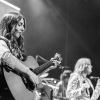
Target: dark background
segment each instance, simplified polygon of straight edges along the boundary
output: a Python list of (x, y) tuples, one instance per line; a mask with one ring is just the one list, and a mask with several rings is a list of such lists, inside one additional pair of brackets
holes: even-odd
[[(63, 59), (62, 63), (61, 64), (62, 66), (66, 66), (70, 67), (67, 69), (73, 70), (74, 66), (76, 62), (79, 58), (84, 57), (90, 58), (93, 66), (93, 71), (91, 75), (96, 76), (100, 76), (100, 71), (99, 73), (100, 67), (100, 0), (5, 0), (21, 8), (21, 14), (25, 16), (27, 25), (26, 26), (26, 30), (24, 34), (23, 34), (25, 38), (25, 44), (26, 54), (28, 55), (32, 55), (34, 58), (37, 54), (49, 60), (50, 58), (54, 56), (55, 53), (60, 53)], [(57, 68), (49, 72), (49, 76), (48, 77), (59, 79), (59, 77), (61, 73), (61, 69)]]
[[(98, 0), (5, 0), (21, 8), (21, 13), (25, 16), (27, 25), (25, 33), (23, 34), (25, 37), (25, 47), (27, 55), (31, 55), (35, 57), (37, 55), (39, 55), (49, 60), (50, 58), (54, 56), (55, 53), (60, 53), (63, 59), (62, 64), (64, 66), (69, 66), (69, 69), (73, 70), (75, 64), (78, 59), (82, 57), (87, 57), (91, 59), (93, 67), (93, 75), (98, 76), (100, 75), (99, 71), (100, 61), (100, 1)], [(50, 77), (53, 77), (58, 79), (61, 72), (61, 71), (58, 67), (54, 70), (50, 71)], [(56, 75), (55, 73), (56, 70)]]

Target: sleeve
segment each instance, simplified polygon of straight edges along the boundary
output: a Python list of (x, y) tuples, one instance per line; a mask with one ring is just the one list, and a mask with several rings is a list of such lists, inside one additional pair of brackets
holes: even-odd
[(67, 88), (66, 95), (68, 98), (76, 98), (80, 96), (81, 96), (82, 87), (81, 89), (80, 86), (80, 81), (77, 75), (73, 75), (69, 80)]
[(16, 63), (16, 57), (15, 57), (11, 54), (10, 50), (7, 45), (5, 41), (4, 40), (0, 40), (0, 57), (1, 61), (5, 62), (8, 66), (14, 69), (14, 67)]
[[(15, 69), (22, 72), (26, 73), (29, 68), (27, 67), (23, 64), (14, 56), (12, 54), (10, 51), (10, 50), (7, 45), (5, 41), (4, 40), (0, 40), (0, 61), (1, 61), (5, 62), (10, 68)], [(1, 62), (0, 63), (1, 65)]]
[(5, 41), (4, 40), (0, 40), (0, 58), (2, 58), (3, 54), (6, 52), (10, 52), (10, 51)]
[[(3, 56), (6, 52), (10, 52), (10, 51), (5, 41), (4, 40), (0, 40), (0, 62)], [(1, 65), (1, 61), (0, 63)]]

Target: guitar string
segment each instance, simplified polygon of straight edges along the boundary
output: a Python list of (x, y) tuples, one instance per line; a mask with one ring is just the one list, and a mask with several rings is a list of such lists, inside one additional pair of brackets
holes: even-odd
[(33, 70), (37, 75), (43, 71), (43, 70), (48, 68), (50, 64), (51, 66), (52, 62), (53, 61), (50, 61), (46, 63)]

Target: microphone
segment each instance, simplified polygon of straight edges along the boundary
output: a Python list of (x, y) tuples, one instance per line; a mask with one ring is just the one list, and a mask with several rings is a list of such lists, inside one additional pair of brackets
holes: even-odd
[(90, 79), (99, 79), (100, 77), (97, 77), (91, 76)]
[(59, 69), (68, 69), (70, 67), (66, 66), (59, 65)]

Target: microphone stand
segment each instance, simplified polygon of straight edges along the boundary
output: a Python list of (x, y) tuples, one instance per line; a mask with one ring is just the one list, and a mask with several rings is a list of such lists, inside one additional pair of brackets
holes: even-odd
[(59, 70), (60, 68), (62, 73), (63, 71), (68, 69), (69, 67), (68, 66), (64, 66), (60, 65)]

